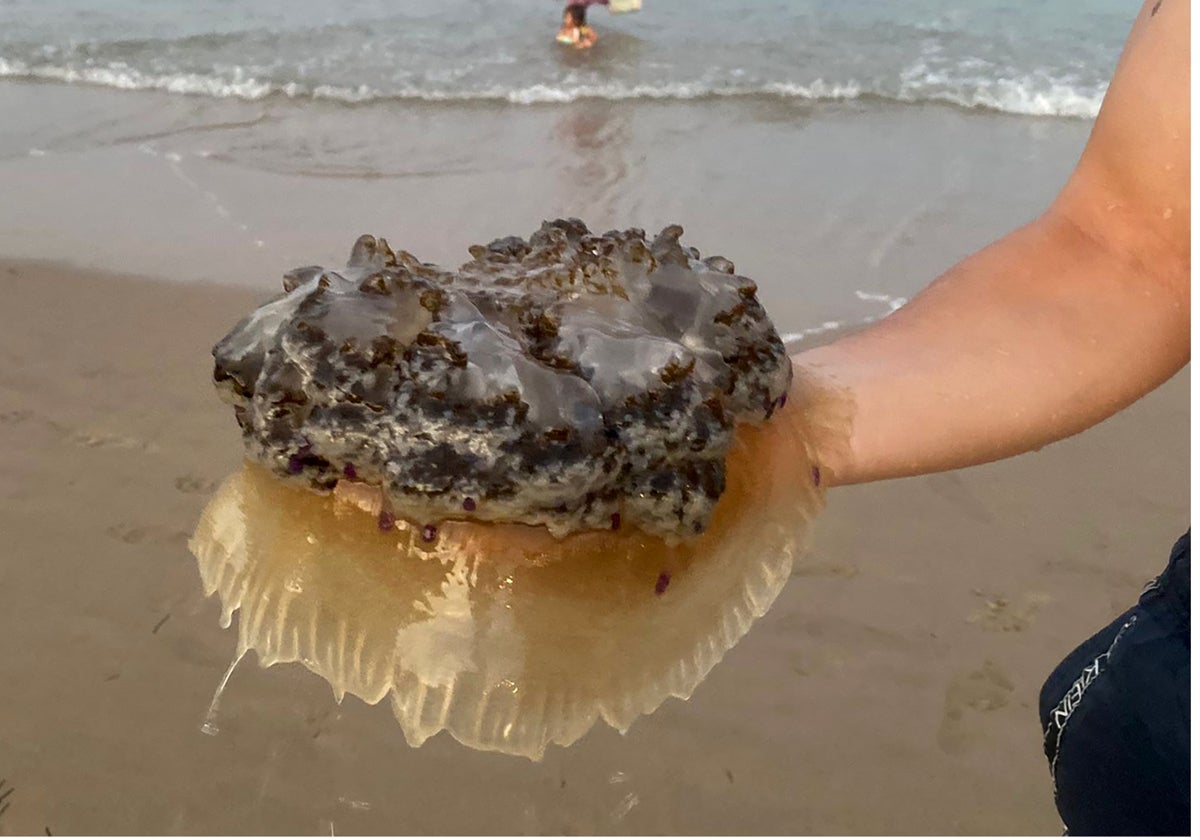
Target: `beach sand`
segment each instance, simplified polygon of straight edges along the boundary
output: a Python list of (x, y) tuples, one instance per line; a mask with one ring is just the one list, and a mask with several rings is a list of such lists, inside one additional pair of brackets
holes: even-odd
[[(210, 492), (242, 461), (235, 421), (212, 391), (210, 347), (294, 265), (343, 259), (357, 232), (381, 232), (426, 259), (460, 261), (469, 242), (533, 229), (542, 217), (574, 212), (598, 226), (682, 222), (702, 250), (722, 250), (755, 279), (782, 332), (879, 315), (880, 305), (854, 291), (904, 298), (954, 260), (1035, 213), (1069, 170), (1087, 126), (933, 110), (918, 122), (901, 113), (840, 110), (822, 114), (741, 113), (739, 124), (719, 104), (417, 113), (402, 162), (426, 173), (398, 178), (283, 172), (192, 154), (211, 134), (193, 130), (205, 119), (236, 123), (240, 114), (168, 114), (164, 97), (93, 93), (97, 113), (123, 107), (182, 123), (177, 147), (141, 139), (72, 145), (50, 117), (42, 154), (28, 155), (0, 135), (0, 188), (23, 199), (0, 205), (0, 529), (0, 775), (12, 789), (0, 833), (680, 833), (1059, 834), (1035, 707), (1041, 682), (1062, 656), (1134, 600), (1189, 522), (1188, 372), (1089, 433), (1012, 460), (970, 470), (832, 491), (812, 543), (775, 605), (685, 702), (670, 700), (623, 736), (600, 725), (571, 749), (551, 748), (542, 762), (467, 750), (443, 734), (412, 750), (386, 708), (333, 700), (327, 684), (301, 667), (241, 665), (228, 685), (215, 738), (199, 731), (214, 690), (233, 654), (234, 634), (218, 627), (218, 604), (204, 598), (186, 541)], [(0, 100), (68, 112), (78, 91), (53, 86), (0, 85)], [(491, 165), (472, 171), (448, 159), (420, 160), (466, 133)], [(854, 156), (838, 188), (836, 155)], [(313, 119), (362, 119), (333, 109)], [(573, 194), (571, 172), (588, 188)]]

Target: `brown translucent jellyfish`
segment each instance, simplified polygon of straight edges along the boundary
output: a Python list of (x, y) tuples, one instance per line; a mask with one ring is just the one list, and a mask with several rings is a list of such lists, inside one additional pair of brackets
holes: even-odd
[(206, 508), (191, 544), (207, 592), (220, 595), (226, 627), (240, 610), (236, 661), (253, 649), (262, 665), (297, 661), (329, 681), (338, 699), (349, 692), (373, 704), (387, 698), (410, 743), (418, 745), (442, 729), (469, 746), (539, 758), (548, 744), (571, 745), (599, 719), (622, 731), (671, 696), (685, 698), (778, 595), (821, 498), (820, 475), (805, 453), (798, 406), (786, 406), (793, 371), (783, 343), (756, 296), (756, 285), (721, 256), (705, 257), (680, 243), (682, 228), (672, 225), (650, 240), (640, 228), (595, 235), (576, 219), (544, 223), (528, 240), (509, 236), (471, 249), (472, 260), (451, 272), (370, 237), (360, 237), (345, 269), (303, 268), (286, 275), (283, 295), (256, 309), (215, 346), (214, 384), (233, 408), (248, 456), (244, 470), (228, 479)]
[(704, 534), (675, 545), (631, 528), (578, 533), (559, 539), (537, 526), (445, 521), (428, 542), (422, 526), (399, 519), (388, 531), (378, 527), (370, 494), (336, 493), (325, 497), (286, 483), (252, 462), (226, 480), (205, 510), (191, 543), (206, 594), (219, 594), (223, 627), (239, 612), (235, 661), (253, 650), (262, 666), (297, 661), (329, 682), (338, 699), (350, 693), (373, 705), (387, 699), (409, 743), (416, 747), (443, 729), (466, 746), (540, 759), (548, 744), (571, 745), (600, 720), (622, 732), (669, 697), (685, 699), (769, 606), (783, 587), (823, 495), (812, 479), (811, 463), (761, 457), (779, 449), (767, 439), (792, 433), (789, 425), (774, 423), (762, 428), (739, 427), (729, 455), (727, 487)]

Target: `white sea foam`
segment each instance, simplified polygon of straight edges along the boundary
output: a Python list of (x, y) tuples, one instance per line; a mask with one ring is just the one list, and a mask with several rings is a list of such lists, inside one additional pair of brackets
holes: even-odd
[(918, 75), (905, 75), (895, 98), (903, 102), (940, 102), (972, 109), (978, 108), (1022, 115), (1094, 118), (1098, 113), (1107, 89), (1106, 83), (1084, 87), (1033, 75), (1016, 78), (978, 76), (956, 78), (947, 73), (927, 71)]
[(857, 319), (833, 320), (795, 332), (784, 333), (779, 336), (785, 345), (793, 345), (810, 337), (868, 325), (893, 313), (908, 302), (907, 298), (880, 293), (855, 290), (855, 296), (861, 301), (886, 304), (887, 312), (875, 313)]
[(495, 101), (518, 105), (555, 104), (586, 100), (679, 100), (764, 96), (812, 102), (872, 99), (905, 103), (939, 103), (1025, 115), (1091, 118), (1097, 114), (1106, 88), (1081, 86), (1031, 75), (1018, 78), (960, 78), (919, 65), (907, 69), (895, 82), (828, 81), (821, 78), (806, 82), (775, 81), (718, 85), (707, 81), (645, 83), (616, 81), (576, 82), (563, 81), (529, 84), (445, 87), (400, 84), (384, 89), (364, 84), (350, 86), (261, 79), (236, 66), (211, 73), (150, 73), (121, 62), (92, 65), (32, 63), (0, 56), (0, 78), (59, 81), (70, 84), (86, 84), (125, 90), (155, 90), (169, 93), (255, 101), (271, 96), (360, 104), (387, 100), (443, 102)]
[(0, 78), (36, 79), (88, 84), (126, 90), (157, 90), (179, 94), (203, 95), (218, 98), (260, 99), (275, 91), (273, 86), (253, 78), (225, 79), (216, 76), (188, 73), (148, 74), (117, 61), (103, 66), (87, 66), (81, 67), (46, 64), (31, 65), (19, 60), (10, 60), (0, 56)]
[(860, 84), (853, 82), (831, 83), (819, 78), (809, 84), (802, 84), (787, 82), (769, 82), (763, 87), (763, 91), (786, 98), (805, 99), (817, 101), (824, 100), (847, 100), (860, 98), (866, 92)]

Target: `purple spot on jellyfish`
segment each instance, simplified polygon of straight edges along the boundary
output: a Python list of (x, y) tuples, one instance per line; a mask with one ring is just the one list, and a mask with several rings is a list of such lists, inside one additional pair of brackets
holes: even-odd
[(664, 571), (658, 577), (655, 586), (655, 591), (656, 595), (662, 595), (670, 585), (671, 577), (669, 573)]
[(621, 523), (621, 514), (618, 512), (611, 515), (611, 529), (615, 531), (615, 530), (619, 530)]
[(432, 542), (436, 539), (437, 533), (437, 527), (431, 524), (427, 524), (422, 528), (421, 535), (423, 541), (428, 542)]
[(303, 459), (300, 454), (290, 456), (287, 468), (289, 473), (294, 475), (300, 473), (303, 469)]
[(778, 401), (778, 407), (782, 408), (786, 405), (787, 399), (787, 394), (785, 393), (781, 395)]
[(821, 481), (821, 477), (820, 468), (815, 465), (812, 468), (812, 476), (813, 482), (815, 487), (820, 487)]
[(476, 510), (476, 503), (473, 498), (468, 497), (463, 500), (463, 509), (468, 512), (472, 512)]
[(382, 511), (379, 515), (378, 526), (381, 531), (388, 531), (392, 530), (395, 524), (396, 520), (394, 515), (387, 511)]
[(352, 463), (346, 463), (344, 467), (343, 472), (345, 477), (352, 480), (357, 478), (357, 473), (356, 469)]

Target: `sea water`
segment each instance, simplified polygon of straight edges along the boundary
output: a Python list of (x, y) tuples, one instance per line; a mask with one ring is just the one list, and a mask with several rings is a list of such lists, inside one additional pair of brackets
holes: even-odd
[(0, 78), (35, 79), (248, 100), (276, 97), (335, 100), (360, 105), (397, 100), (502, 102), (525, 105), (592, 99), (609, 100), (729, 97), (929, 103), (1049, 117), (1088, 118), (1095, 116), (1138, 4), (1113, 0), (1051, 0), (1041, 3), (970, 0), (816, 2), (811, 0), (646, 0), (642, 13), (615, 16), (593, 6), (590, 19), (602, 36), (597, 48), (586, 54), (552, 46), (562, 4), (549, 0), (347, 0), (335, 3), (312, 0), (68, 0), (6, 0), (0, 4)]

